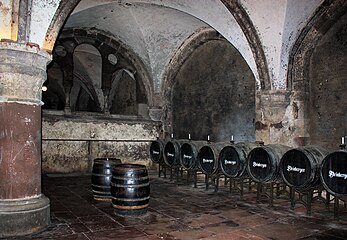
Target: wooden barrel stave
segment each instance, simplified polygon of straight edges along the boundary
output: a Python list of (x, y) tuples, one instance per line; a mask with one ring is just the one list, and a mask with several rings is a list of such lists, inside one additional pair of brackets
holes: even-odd
[(146, 166), (138, 164), (122, 164), (115, 167), (112, 172), (111, 190), (112, 200), (112, 205), (116, 214), (124, 216), (139, 215), (146, 213), (149, 204), (150, 194), (150, 187), (148, 173)]
[(110, 201), (111, 199), (111, 186), (110, 186), (112, 175), (112, 168), (117, 165), (122, 163), (120, 159), (112, 158), (98, 158), (93, 160), (93, 165), (91, 181), (93, 196), (95, 200), (101, 200)]

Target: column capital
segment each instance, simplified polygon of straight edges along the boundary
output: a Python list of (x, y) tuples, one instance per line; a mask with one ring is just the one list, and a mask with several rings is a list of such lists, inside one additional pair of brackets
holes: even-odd
[(39, 49), (39, 47), (33, 44), (23, 44), (8, 42), (0, 42), (0, 102), (16, 102), (24, 104), (42, 105), (41, 97), (42, 93), (41, 90), (43, 83), (47, 77), (46, 72), (47, 64), (51, 61), (52, 57), (50, 54), (45, 51)]

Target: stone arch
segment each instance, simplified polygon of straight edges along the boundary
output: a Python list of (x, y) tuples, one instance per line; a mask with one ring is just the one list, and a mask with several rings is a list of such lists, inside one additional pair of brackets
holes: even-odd
[(43, 49), (47, 50), (48, 51), (52, 51), (53, 48), (57, 39), (59, 33), (62, 27), (66, 20), (73, 10), (81, 0), (71, 0), (67, 1), (61, 0), (58, 7), (48, 28), (43, 45)]
[(288, 76), (287, 83), (287, 88), (292, 90), (299, 91), (306, 91), (308, 83), (308, 71), (306, 63), (308, 62), (317, 43), (321, 40), (324, 35), (337, 20), (346, 12), (347, 6), (346, 1), (342, 0), (330, 1), (332, 0), (325, 0), (316, 11), (314, 15), (310, 20), (306, 26), (301, 32), (292, 49), (289, 56)]
[(59, 41), (64, 41), (64, 39), (68, 39), (73, 41), (78, 44), (87, 43), (92, 45), (98, 49), (100, 45), (107, 45), (115, 50), (118, 54), (122, 55), (126, 59), (128, 59), (136, 70), (136, 76), (141, 82), (144, 86), (146, 96), (148, 105), (151, 106), (153, 105), (153, 82), (144, 64), (141, 60), (127, 45), (122, 42), (111, 37), (106, 33), (100, 30), (94, 29), (64, 29), (61, 34)]
[[(302, 122), (301, 126), (304, 138), (303, 145), (308, 144), (315, 144), (320, 145), (332, 150), (338, 146), (339, 142), (339, 134), (346, 134), (347, 129), (339, 125), (346, 120), (343, 113), (345, 104), (343, 99), (345, 99), (344, 87), (345, 85), (341, 78), (345, 78), (341, 70), (340, 75), (334, 73), (332, 68), (340, 69), (345, 67), (339, 67), (345, 60), (336, 62), (336, 64), (331, 64), (327, 57), (332, 58), (336, 57), (339, 51), (335, 50), (336, 44), (333, 45), (334, 53), (327, 55), (324, 51), (328, 42), (336, 43), (336, 35), (337, 27), (344, 23), (340, 21), (346, 21), (347, 7), (346, 1), (341, 0), (331, 1), (327, 0), (322, 3), (301, 33), (294, 45), (290, 53), (287, 84), (288, 88), (292, 91), (292, 102), (298, 106), (298, 111), (297, 118)], [(318, 52), (323, 55), (317, 56)]]
[(265, 55), (260, 39), (257, 33), (256, 29), (247, 13), (239, 1), (233, 0), (232, 1), (228, 0), (220, 0), (226, 6), (229, 11), (233, 16), (241, 28), (247, 39), (253, 54), (257, 68), (259, 76), (261, 86), (261, 90), (270, 90), (272, 87), (270, 78), (269, 71)]
[[(83, 74), (83, 72), (78, 69), (79, 64), (83, 64), (84, 61), (77, 58), (79, 48), (81, 48), (85, 47), (90, 49), (91, 50), (96, 52), (96, 55), (100, 57), (100, 67), (101, 65), (101, 55), (98, 49), (93, 46), (93, 45), (86, 43), (83, 43), (76, 45), (73, 52), (73, 64), (74, 66), (73, 81), (78, 81), (81, 88), (85, 88), (84, 90), (88, 93), (93, 101), (93, 106), (95, 103), (96, 110), (97, 112), (101, 112), (102, 108), (101, 107), (101, 99), (98, 94), (95, 87), (95, 81), (94, 77), (98, 77), (97, 76), (91, 77), (88, 75)], [(78, 103), (76, 98), (75, 101), (71, 101), (71, 105), (73, 106)], [(101, 73), (100, 76), (100, 84), (98, 85), (101, 85)], [(84, 68), (84, 65), (80, 67)], [(95, 63), (95, 59), (93, 62)], [(71, 99), (73, 99), (72, 97), (71, 95)], [(74, 89), (73, 87), (72, 92)]]
[[(246, 86), (242, 86), (242, 90), (253, 92), (250, 101), (243, 101), (247, 109), (251, 109), (250, 114), (246, 114), (250, 122), (245, 129), (245, 132), (249, 132), (250, 140), (253, 140), (255, 131), (254, 124), (255, 118), (255, 78), (253, 73), (236, 48), (235, 48), (215, 30), (209, 27), (205, 27), (197, 30), (191, 36), (185, 40), (177, 50), (174, 55), (166, 66), (163, 77), (163, 82), (161, 88), (163, 104), (163, 114), (162, 118), (164, 129), (164, 134), (169, 134), (173, 128), (174, 122), (173, 115), (174, 103), (173, 103), (176, 84), (176, 77), (181, 75), (180, 73), (187, 62), (192, 61), (191, 56), (197, 56), (202, 48), (208, 46), (207, 49), (223, 45), (224, 47), (224, 42), (231, 46), (232, 46), (232, 55), (226, 57), (234, 60), (230, 61), (228, 67), (235, 65), (235, 61), (241, 64), (243, 68), (248, 69), (247, 74), (239, 79), (240, 76), (234, 71), (230, 71), (230, 79), (233, 83), (238, 82), (241, 84), (247, 82)], [(234, 85), (228, 81), (226, 89), (219, 89), (225, 93), (227, 97), (220, 101), (213, 101), (212, 105), (217, 106), (224, 106), (226, 99), (233, 98), (232, 96), (237, 95), (232, 93)], [(226, 118), (213, 113), (215, 118), (224, 126), (226, 126)], [(212, 129), (215, 133), (217, 140), (225, 139), (227, 134), (221, 134)], [(242, 81), (242, 79), (248, 80), (251, 79), (254, 81)], [(214, 63), (209, 61), (205, 64), (212, 64)], [(232, 81), (237, 76), (238, 81)], [(204, 126), (211, 125), (213, 124), (204, 124)], [(183, 138), (182, 132), (179, 137)], [(248, 137), (242, 136), (243, 139)], [(215, 80), (219, 80), (218, 76)], [(204, 130), (209, 131), (209, 128)], [(241, 137), (242, 134), (237, 134)], [(197, 75), (201, 74), (197, 72)]]

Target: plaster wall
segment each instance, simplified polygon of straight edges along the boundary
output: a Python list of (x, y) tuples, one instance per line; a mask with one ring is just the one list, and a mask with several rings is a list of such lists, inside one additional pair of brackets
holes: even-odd
[(289, 54), (298, 36), (302, 29), (307, 23), (309, 19), (313, 14), (315, 10), (322, 2), (322, 0), (311, 0), (307, 1), (293, 0), (292, 1), (284, 0), (280, 1), (276, 0), (256, 1), (250, 0), (242, 0), (241, 3), (244, 6), (256, 28), (262, 42), (267, 60), (272, 81), (273, 89), (285, 89), (287, 85), (286, 82), (286, 76), (288, 68)]
[(13, 12), (12, 4), (12, 0), (4, 0), (0, 2), (0, 20), (1, 18), (0, 25), (0, 39), (4, 38), (7, 39), (11, 39), (12, 35), (12, 10)]
[(135, 163), (133, 162), (144, 164), (150, 167), (151, 163), (148, 151), (150, 142), (156, 139), (159, 127), (157, 123), (151, 122), (137, 122), (108, 119), (99, 119), (94, 116), (87, 116), (82, 114), (81, 116), (72, 118), (65, 118), (62, 116), (44, 115), (42, 123), (42, 169), (44, 173), (62, 173), (85, 172), (91, 172), (93, 158), (119, 158), (124, 162)]
[(29, 34), (29, 42), (32, 42), (38, 44), (39, 46), (43, 46), (48, 28), (58, 7), (61, 0), (33, 0), (32, 3), (30, 15)]

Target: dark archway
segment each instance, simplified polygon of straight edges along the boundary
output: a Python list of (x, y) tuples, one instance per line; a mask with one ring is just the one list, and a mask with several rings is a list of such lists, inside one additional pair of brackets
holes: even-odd
[(231, 135), (235, 135), (240, 140), (255, 140), (255, 129), (254, 125), (255, 113), (255, 79), (252, 72), (245, 61), (237, 50), (214, 30), (210, 28), (201, 29), (184, 42), (171, 60), (166, 72), (163, 88), (165, 103), (165, 121), (167, 129), (167, 133), (174, 132), (177, 138), (187, 138), (189, 132), (192, 134), (193, 139), (204, 139), (210, 133), (213, 141), (229, 140)]
[(346, 1), (340, 0), (335, 1), (324, 1), (308, 24), (303, 30), (291, 51), (287, 87), (293, 90), (293, 98), (303, 101), (303, 126), (305, 129), (307, 136), (306, 144), (315, 144), (323, 146), (329, 149), (336, 149), (339, 144), (340, 137), (347, 134), (347, 130), (344, 125), (347, 119), (345, 106), (347, 105), (346, 84), (346, 78), (347, 74), (345, 69), (346, 61), (346, 21), (347, 5)]

